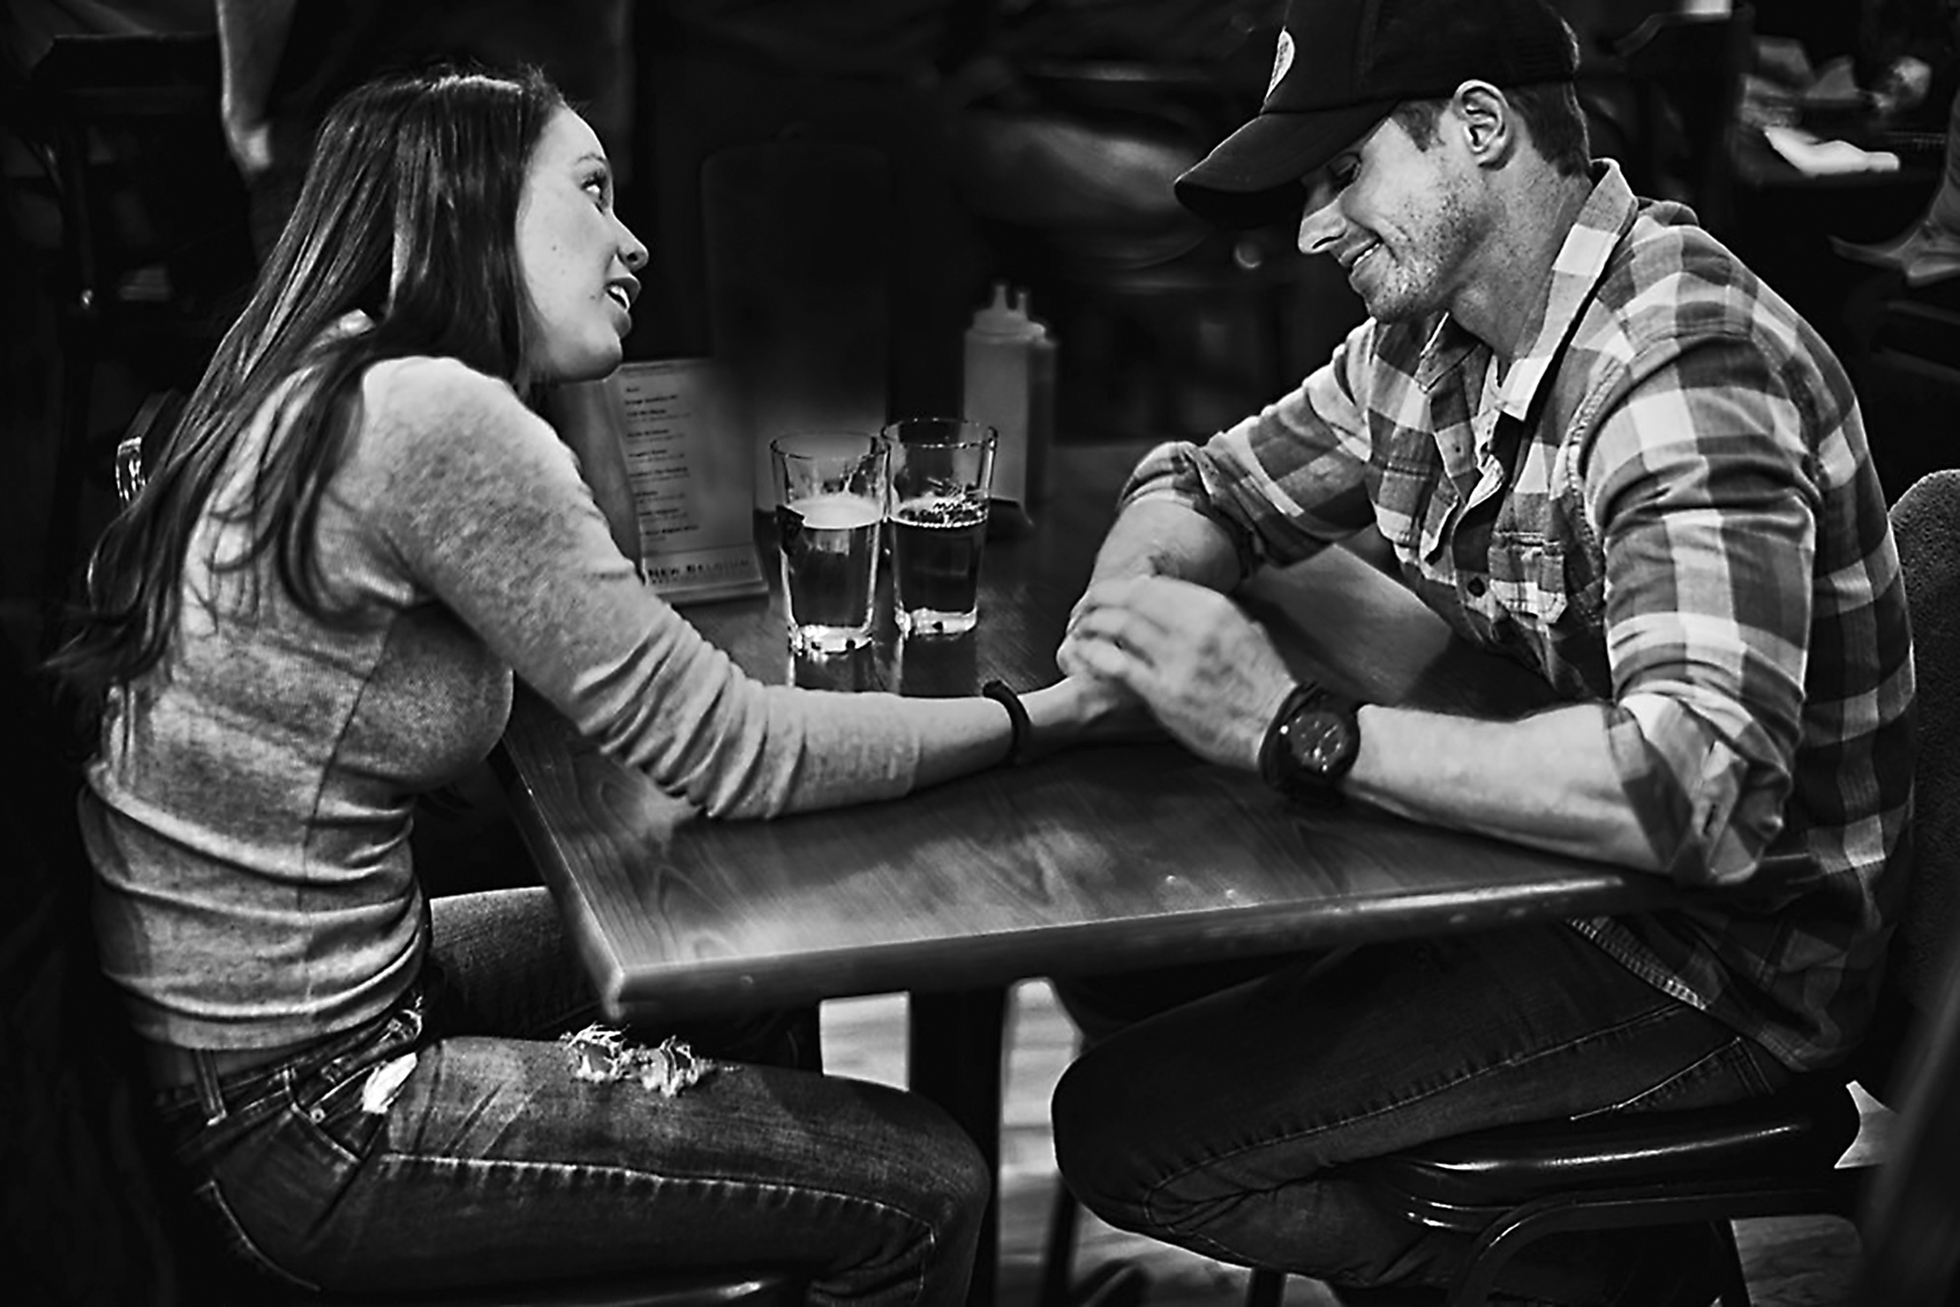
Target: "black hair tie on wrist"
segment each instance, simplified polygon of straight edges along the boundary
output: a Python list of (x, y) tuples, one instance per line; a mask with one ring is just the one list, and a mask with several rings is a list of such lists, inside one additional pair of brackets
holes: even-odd
[(1016, 767), (1024, 761), (1032, 730), (1029, 716), (1018, 694), (1001, 680), (993, 679), (981, 685), (980, 694), (1003, 705), (1009, 715), (1011, 727), (1010, 747), (1004, 762)]

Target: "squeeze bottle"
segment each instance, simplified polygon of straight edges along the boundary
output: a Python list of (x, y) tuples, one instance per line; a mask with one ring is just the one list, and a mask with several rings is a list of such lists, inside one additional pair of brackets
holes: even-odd
[(1007, 508), (1006, 517), (1026, 519), (1038, 482), (1030, 478), (1033, 428), (1036, 424), (1033, 402), (1044, 357), (1050, 364), (1044, 370), (1052, 376), (1052, 345), (1042, 346), (1048, 333), (1025, 312), (1025, 294), (1011, 303), (1007, 284), (996, 282), (991, 304), (976, 311), (964, 338), (963, 417), (993, 426), (997, 433), (991, 495), (998, 508)]

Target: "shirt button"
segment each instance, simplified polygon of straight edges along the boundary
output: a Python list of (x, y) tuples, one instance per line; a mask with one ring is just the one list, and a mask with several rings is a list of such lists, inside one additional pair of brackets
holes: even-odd
[(1481, 577), (1473, 577), (1467, 582), (1466, 589), (1473, 598), (1482, 598), (1486, 591), (1486, 581)]

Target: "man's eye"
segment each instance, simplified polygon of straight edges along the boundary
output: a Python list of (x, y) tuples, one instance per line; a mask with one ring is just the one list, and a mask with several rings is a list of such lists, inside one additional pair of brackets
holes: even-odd
[(1334, 166), (1330, 171), (1330, 180), (1335, 190), (1343, 190), (1350, 186), (1357, 177), (1359, 172), (1359, 163), (1350, 162)]

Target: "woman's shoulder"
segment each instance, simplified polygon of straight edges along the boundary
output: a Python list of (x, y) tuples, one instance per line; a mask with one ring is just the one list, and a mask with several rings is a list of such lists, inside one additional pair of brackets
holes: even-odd
[(369, 420), (384, 417), (403, 422), (454, 422), (458, 416), (507, 416), (514, 418), (531, 415), (508, 382), (480, 371), (455, 358), (413, 355), (379, 361), (367, 368), (362, 380), (362, 402)]
[(558, 443), (548, 424), (523, 402), (509, 383), (448, 357), (408, 356), (374, 363), (362, 378), (357, 444), (369, 457), (423, 457), (447, 450), (463, 449), (478, 457), (508, 456), (514, 450), (554, 446)]

